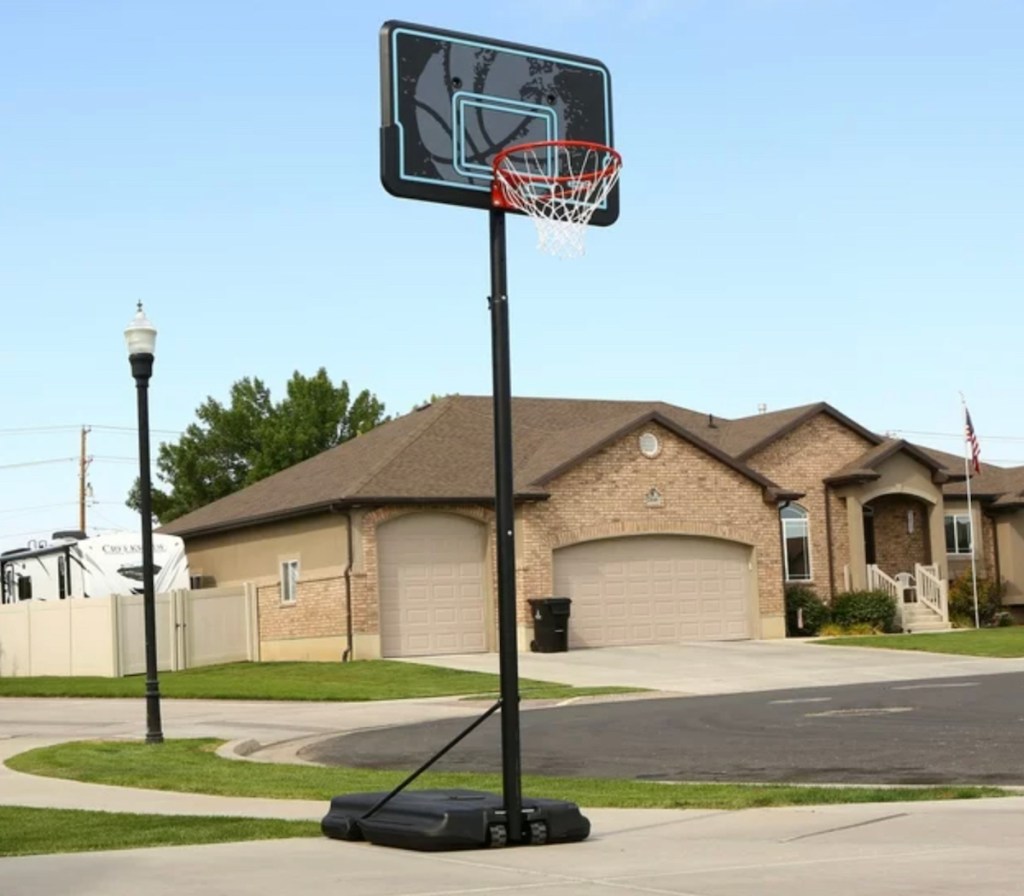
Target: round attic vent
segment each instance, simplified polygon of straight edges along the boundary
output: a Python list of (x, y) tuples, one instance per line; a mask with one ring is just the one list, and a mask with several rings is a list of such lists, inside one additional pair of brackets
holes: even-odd
[(657, 436), (651, 432), (645, 432), (639, 436), (639, 450), (645, 457), (652, 458), (656, 457), (660, 454), (661, 448), (660, 442)]

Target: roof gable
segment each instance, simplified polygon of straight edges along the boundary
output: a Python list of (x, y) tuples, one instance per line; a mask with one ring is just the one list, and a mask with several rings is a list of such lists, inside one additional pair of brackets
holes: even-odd
[(742, 461), (748, 460), (760, 451), (802, 426), (820, 414), (826, 415), (857, 434), (873, 445), (877, 445), (885, 440), (840, 412), (826, 402), (818, 403), (784, 410), (770, 414), (761, 414), (732, 421), (728, 424), (728, 445), (735, 457)]
[(928, 469), (935, 484), (942, 484), (949, 480), (949, 475), (944, 465), (917, 446), (900, 439), (885, 439), (853, 461), (838, 470), (824, 481), (831, 485), (839, 485), (874, 480), (880, 477), (880, 469), (886, 461), (898, 454), (905, 454)]

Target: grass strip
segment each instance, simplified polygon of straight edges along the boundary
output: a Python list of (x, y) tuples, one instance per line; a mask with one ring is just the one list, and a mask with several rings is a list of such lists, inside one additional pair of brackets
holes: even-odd
[(320, 836), (319, 823), (314, 821), (291, 821), (231, 817), (169, 816), (59, 809), (0, 806), (0, 856), (16, 856), (217, 843)]
[[(500, 681), (497, 675), (385, 660), (345, 663), (292, 662), (268, 663), (237, 663), (159, 674), (161, 696), (182, 699), (205, 699), (357, 702), (499, 693)], [(136, 698), (144, 696), (144, 675), (119, 678), (83, 677), (0, 677), (0, 696), (82, 698)], [(635, 692), (641, 689), (620, 687), (580, 688), (556, 683), (522, 679), (520, 690), (523, 699), (563, 699), (581, 696)]]
[[(9, 759), (6, 764), (17, 771), (102, 784), (231, 796), (324, 800), (341, 793), (390, 790), (406, 775), (401, 771), (253, 763), (224, 759), (214, 753), (222, 741), (207, 739), (171, 740), (159, 746), (133, 742), (82, 741), (35, 749)], [(526, 776), (522, 780), (524, 794), (569, 800), (586, 807), (739, 809), (757, 807), (979, 798), (1008, 795), (1000, 788), (959, 786), (886, 788), (700, 783), (671, 783), (575, 777)], [(428, 771), (411, 789), (462, 788), (501, 792), (501, 775)]]
[(842, 637), (823, 639), (817, 642), (823, 645), (841, 647), (845, 646), (929, 652), (943, 654), (997, 658), (1015, 658), (1024, 657), (1024, 625), (990, 629), (968, 629), (942, 633), (897, 634)]

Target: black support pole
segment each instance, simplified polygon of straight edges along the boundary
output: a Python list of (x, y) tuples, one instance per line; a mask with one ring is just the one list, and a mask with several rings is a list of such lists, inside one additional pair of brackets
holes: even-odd
[(144, 628), (146, 677), (145, 687), (147, 728), (145, 740), (147, 744), (158, 744), (163, 743), (159, 688), (157, 674), (157, 658), (152, 527), (149, 414), (148, 409), (148, 384), (152, 373), (153, 354), (132, 354), (130, 361), (137, 388), (140, 479), (140, 505), (143, 570)]
[(499, 637), (503, 794), (509, 843), (515, 844), (523, 841), (522, 819), (520, 732), (514, 533), (514, 506), (510, 367), (508, 313), (505, 212), (500, 210), (490, 209), (491, 313), (495, 471)]

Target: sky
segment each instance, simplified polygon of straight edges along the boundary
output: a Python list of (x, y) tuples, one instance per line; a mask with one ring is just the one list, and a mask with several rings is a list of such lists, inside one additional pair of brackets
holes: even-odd
[(332, 0), (0, 0), (0, 503), (0, 551), (78, 524), (80, 431), (87, 426), (88, 532), (139, 527), (123, 501), (138, 471), (135, 392), (122, 337), (139, 300), (159, 332), (149, 397), (154, 459), (160, 442), (176, 440), (208, 396), (225, 401), (235, 380), (259, 376), (278, 400), (290, 375), (325, 368), (334, 380), (373, 392), (394, 416), (435, 394), (491, 394), (487, 215), (481, 211), (393, 198), (379, 185), (379, 28), (385, 19), (399, 19), (598, 58), (612, 71), (615, 142), (624, 159), (620, 220), (611, 228), (590, 228), (586, 257), (571, 262), (538, 255), (529, 220), (509, 220), (509, 293), (513, 393), (525, 396), (659, 400), (729, 418), (824, 400), (875, 431), (961, 454), (964, 393), (987, 462), (1024, 465), (1020, 349), (1024, 271), (1024, 3), (1010, 0), (522, 0), (511, 3), (397, 2), (353, 5)]

